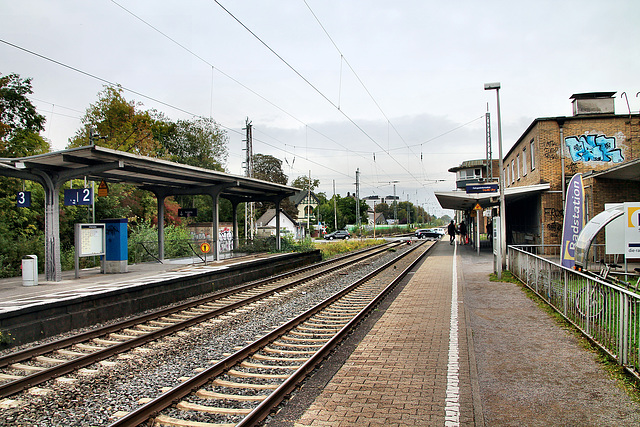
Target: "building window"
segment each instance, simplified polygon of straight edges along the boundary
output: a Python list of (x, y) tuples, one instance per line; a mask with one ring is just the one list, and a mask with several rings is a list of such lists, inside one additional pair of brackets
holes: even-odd
[(535, 149), (534, 140), (532, 139), (530, 143), (530, 147), (531, 165), (531, 169), (532, 171), (536, 168)]
[(512, 158), (511, 165), (511, 172), (510, 170), (511, 178), (511, 182), (512, 184), (515, 183), (515, 176), (514, 165), (514, 161)]
[(519, 153), (516, 157), (516, 177), (518, 181), (520, 178), (520, 155)]
[(526, 148), (527, 147), (523, 148), (522, 159), (522, 175), (523, 177), (527, 175), (527, 160), (526, 156), (527, 152)]
[(507, 170), (505, 167), (502, 172), (502, 177), (504, 185), (508, 185), (508, 177)]

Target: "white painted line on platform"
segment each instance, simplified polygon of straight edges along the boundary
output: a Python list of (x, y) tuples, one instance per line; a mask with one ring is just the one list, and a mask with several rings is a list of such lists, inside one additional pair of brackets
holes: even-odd
[(445, 426), (459, 426), (460, 411), (459, 398), (460, 394), (459, 385), (459, 357), (458, 334), (458, 325), (457, 270), (456, 256), (457, 254), (457, 243), (454, 246), (452, 269), (452, 296), (451, 305), (450, 328), (447, 375), (447, 383), (445, 405)]

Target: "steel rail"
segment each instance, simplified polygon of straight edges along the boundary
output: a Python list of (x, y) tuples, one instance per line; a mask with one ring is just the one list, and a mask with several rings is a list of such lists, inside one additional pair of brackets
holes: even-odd
[[(6, 397), (49, 380), (60, 376), (126, 351), (208, 320), (274, 294), (329, 273), (338, 269), (350, 266), (352, 261), (330, 270), (321, 270), (317, 272), (228, 305), (157, 330), (105, 348), (73, 359), (42, 371), (36, 372), (6, 383), (0, 384), (0, 398)], [(185, 310), (212, 300), (216, 300), (255, 287), (312, 269), (304, 266), (298, 273), (286, 273), (245, 286), (241, 288), (201, 300), (196, 303), (191, 302), (177, 308), (166, 309), (151, 314), (145, 315), (90, 333), (81, 334), (82, 339), (72, 337), (64, 340), (65, 346), (54, 346), (49, 351), (68, 346), (110, 333), (173, 313)], [(358, 251), (356, 255), (341, 257), (338, 261), (343, 261), (358, 255), (364, 255), (361, 260), (371, 257), (385, 250), (380, 248), (365, 255), (366, 250)], [(313, 265), (318, 269), (336, 262), (336, 259)], [(50, 344), (38, 348), (51, 346)], [(30, 355), (27, 359), (36, 355)]]
[[(112, 423), (108, 427), (133, 427), (143, 423), (153, 416), (207, 383), (213, 378), (223, 373), (238, 363), (250, 356), (347, 294), (393, 265), (403, 258), (419, 248), (425, 242), (422, 242), (397, 258), (386, 263), (353, 283), (341, 291), (328, 298), (291, 320), (198, 374), (136, 409)], [(313, 357), (314, 363), (306, 362), (291, 375), (295, 379), (287, 380), (276, 389), (277, 395), (272, 394), (266, 399), (274, 405), (280, 402), (313, 367), (320, 360), (349, 332), (349, 328), (344, 327), (338, 332), (339, 338), (331, 339), (331, 347), (328, 342), (320, 349), (322, 356)], [(429, 251), (435, 244), (429, 248), (407, 268), (375, 298), (376, 303), (403, 278)], [(267, 415), (274, 406), (258, 405), (247, 417), (251, 416), (252, 422), (256, 422)], [(363, 309), (357, 316), (358, 320), (351, 320), (348, 325), (352, 327), (367, 314), (368, 310)], [(376, 304), (371, 303), (367, 306), (369, 310)]]
[[(223, 291), (207, 297), (195, 300), (176, 306), (170, 307), (135, 317), (101, 328), (40, 345), (0, 357), (0, 368), (4, 368), (11, 364), (16, 363), (47, 353), (114, 332), (160, 317), (165, 316), (203, 304), (227, 297), (234, 294), (248, 290), (255, 287), (261, 286), (273, 281), (279, 280), (317, 268), (321, 268), (329, 264), (341, 261), (348, 258), (357, 256), (373, 248), (365, 248), (365, 249), (347, 254), (343, 256), (324, 261), (266, 278), (251, 282), (231, 290)], [(386, 250), (377, 246), (373, 254)], [(388, 243), (379, 246), (393, 246)]]

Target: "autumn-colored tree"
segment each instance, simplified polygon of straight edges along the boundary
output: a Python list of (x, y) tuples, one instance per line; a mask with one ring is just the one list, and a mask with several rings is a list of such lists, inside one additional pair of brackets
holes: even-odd
[[(142, 104), (126, 100), (123, 95), (123, 89), (119, 87), (108, 86), (98, 94), (98, 101), (90, 106), (82, 119), (83, 127), (77, 131), (75, 136), (69, 141), (68, 148), (90, 145), (92, 142), (97, 145), (141, 155), (156, 157), (162, 152), (160, 143), (154, 136), (154, 127), (158, 113), (151, 111), (144, 111), (140, 109)], [(92, 139), (90, 135), (92, 131), (101, 137)]]

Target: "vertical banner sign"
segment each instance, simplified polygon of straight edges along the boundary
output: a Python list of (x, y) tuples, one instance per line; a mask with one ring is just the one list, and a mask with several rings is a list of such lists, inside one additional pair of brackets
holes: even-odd
[(575, 245), (584, 225), (584, 191), (582, 178), (582, 174), (575, 174), (572, 178), (568, 186), (564, 210), (564, 219), (563, 224), (561, 265), (572, 269), (575, 264)]
[(640, 258), (640, 203), (636, 202), (626, 202), (622, 205), (624, 206), (625, 242), (625, 258)]

